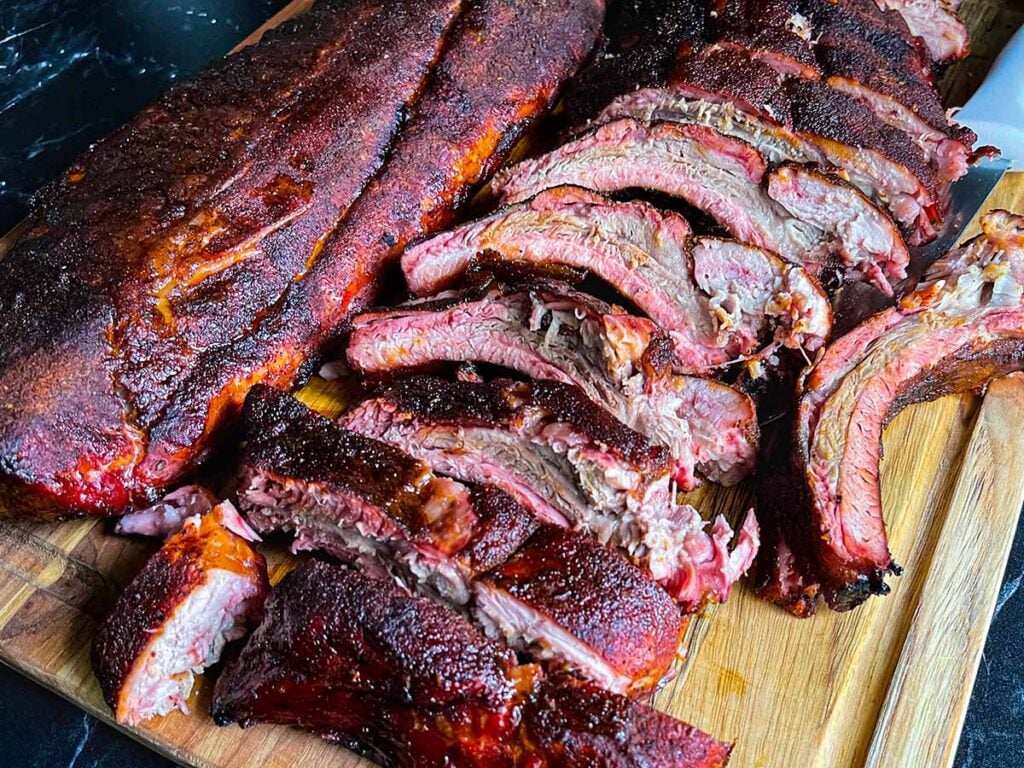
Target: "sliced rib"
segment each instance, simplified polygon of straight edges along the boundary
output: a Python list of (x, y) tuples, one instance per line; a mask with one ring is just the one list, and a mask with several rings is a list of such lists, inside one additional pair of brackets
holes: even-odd
[(844, 171), (849, 180), (870, 197), (881, 199), (897, 221), (907, 229), (909, 243), (919, 244), (935, 238), (937, 224), (945, 214), (944, 186), (939, 183), (921, 148), (902, 131), (885, 123), (860, 102), (822, 82), (816, 81), (790, 80), (782, 86), (793, 119), (792, 128), (820, 146), (832, 164)]
[(531, 665), (518, 666), (513, 652), (488, 639), (452, 610), (423, 598), (410, 596), (391, 580), (370, 578), (347, 566), (306, 559), (271, 592), (264, 618), (237, 660), (227, 666), (215, 689), (210, 713), (218, 724), (270, 722), (302, 727), (336, 741), (357, 747), (385, 765), (425, 768), (446, 763), (463, 766), (509, 766), (512, 745), (508, 740), (522, 696), (519, 689), (531, 690), (539, 670)]
[(922, 39), (932, 60), (937, 63), (944, 63), (966, 57), (969, 52), (969, 34), (967, 28), (957, 15), (958, 0), (875, 0), (879, 7), (899, 13), (907, 25), (912, 34)]
[(731, 746), (717, 742), (693, 727), (632, 700), (621, 697), (611, 698), (594, 686), (562, 678), (541, 688), (536, 695), (536, 704), (527, 708), (524, 714), (526, 732), (534, 749), (544, 756), (543, 765), (547, 768), (600, 768), (605, 765), (621, 768), (719, 768), (727, 763)]
[(672, 492), (669, 453), (620, 423), (571, 385), (550, 381), (528, 383), (499, 380), (484, 383), (454, 382), (419, 376), (388, 386), (341, 416), (340, 421), (346, 428), (395, 445), (430, 465), (434, 471), (466, 482), (489, 483), (502, 488), (544, 521), (587, 531), (603, 543), (620, 548), (645, 569), (687, 610), (695, 610), (707, 600), (726, 600), (733, 582), (748, 568), (758, 544), (756, 521), (748, 514), (732, 552), (727, 549), (733, 532), (720, 516), (707, 534), (698, 512), (688, 505), (676, 505)]
[(507, 204), (520, 202), (558, 185), (576, 185), (607, 193), (642, 187), (678, 197), (711, 215), (735, 237), (775, 251), (792, 263), (800, 263), (809, 255), (816, 256), (829, 248), (823, 233), (792, 218), (769, 198), (760, 187), (766, 168), (764, 159), (748, 144), (701, 125), (662, 123), (647, 126), (631, 119), (621, 119), (603, 125), (541, 157), (522, 162), (496, 175), (493, 186)]
[(808, 20), (803, 14), (798, 0), (710, 0), (708, 4), (710, 20), (710, 38), (722, 48), (735, 47), (747, 52), (752, 58), (763, 61), (781, 74), (811, 78), (818, 76), (818, 65), (812, 44), (813, 33)]
[(269, 587), (265, 559), (247, 543), (257, 538), (227, 501), (204, 515), (195, 515), (185, 520), (180, 531), (169, 539), (125, 589), (100, 627), (93, 641), (91, 661), (105, 700), (119, 723), (135, 726), (153, 717), (165, 715), (176, 709), (188, 713), (187, 701), (198, 674), (218, 661), (225, 644), (241, 637), (259, 621)]
[[(724, 134), (745, 141), (760, 153), (769, 164), (789, 161), (827, 165), (828, 161), (824, 153), (815, 145), (770, 118), (762, 116), (751, 106), (740, 106), (728, 100), (685, 95), (691, 92), (669, 88), (647, 88), (613, 99), (597, 118), (599, 123), (610, 122), (620, 118), (632, 118), (647, 123), (653, 123), (666, 121), (708, 126)], [(777, 85), (772, 77), (773, 88)]]
[[(811, 143), (766, 117), (737, 109), (733, 104), (689, 97), (674, 89), (647, 89), (613, 100), (598, 120), (613, 120), (619, 117), (631, 117), (647, 122), (664, 121), (711, 126), (720, 132), (746, 141), (772, 163), (786, 165), (768, 172), (767, 195), (783, 207), (788, 214), (833, 237), (832, 253), (838, 256), (849, 279), (867, 279), (888, 295), (892, 293), (892, 282), (904, 278), (909, 254), (900, 234), (890, 218), (863, 195), (836, 177), (818, 172), (811, 168), (800, 168), (793, 163), (828, 165), (824, 153)], [(808, 259), (804, 263), (814, 274), (834, 259), (815, 264)]]
[[(652, 691), (665, 677), (676, 658), (685, 622), (677, 606), (664, 590), (619, 554), (603, 547), (584, 534), (549, 525), (541, 526), (507, 561), (480, 576), (475, 585), (475, 614), (489, 635), (501, 637), (515, 649), (533, 650), (535, 659), (550, 659), (611, 692), (634, 695)], [(483, 487), (493, 499), (490, 503), (515, 503), (510, 497), (493, 487)]]
[(811, 167), (786, 162), (768, 173), (767, 192), (792, 215), (823, 229), (829, 228), (837, 233), (838, 253), (848, 279), (868, 281), (890, 296), (893, 292), (893, 285), (906, 277), (910, 254), (894, 222), (883, 212), (877, 208), (855, 187)]
[(813, 543), (823, 595), (831, 606), (841, 610), (856, 606), (870, 595), (888, 592), (883, 576), (896, 569), (888, 549), (879, 490), (879, 463), (882, 430), (887, 422), (905, 406), (947, 394), (982, 387), (995, 376), (1024, 368), (1024, 218), (999, 210), (982, 217), (983, 235), (933, 265), (921, 286), (894, 307), (873, 317), (834, 343), (805, 379), (796, 426), (797, 450), (805, 475), (811, 522), (806, 538)]
[[(736, 237), (771, 250), (817, 274), (839, 256), (842, 261), (871, 264), (890, 255), (871, 250), (872, 240), (868, 229), (887, 226), (889, 220), (864, 197), (850, 194), (841, 180), (818, 176), (815, 184), (828, 197), (843, 198), (854, 214), (839, 222), (827, 215), (807, 217), (804, 208), (797, 214), (773, 198), (771, 187), (766, 183), (767, 165), (752, 145), (733, 136), (749, 132), (757, 142), (776, 142), (762, 135), (754, 124), (732, 123), (724, 112), (706, 113), (667, 91), (656, 107), (652, 106), (653, 94), (646, 92), (636, 107), (641, 114), (679, 115), (677, 120), (644, 124), (628, 118), (616, 119), (538, 159), (526, 161), (498, 175), (494, 186), (512, 202), (552, 184), (569, 183), (589, 184), (602, 192), (620, 191), (632, 187), (645, 187), (684, 198), (712, 215)], [(725, 133), (691, 121), (696, 113), (699, 119), (725, 122)], [(627, 98), (616, 103), (615, 111), (629, 110), (632, 103)], [(881, 289), (891, 291), (888, 283), (882, 279)], [(876, 276), (878, 270), (866, 270)]]
[(782, 77), (768, 66), (740, 52), (709, 48), (681, 60), (670, 84), (675, 95), (691, 99), (732, 103), (743, 110), (784, 127), (818, 149), (833, 166), (871, 199), (884, 205), (901, 225), (908, 228), (914, 240), (923, 242), (935, 236), (934, 225), (942, 217), (942, 189), (921, 148), (904, 132), (886, 123), (861, 102), (824, 82)]
[[(642, 310), (672, 337), (682, 372), (703, 372), (759, 350), (771, 325), (778, 324), (774, 334), (787, 346), (819, 349), (827, 335), (829, 323), (824, 295), (802, 270), (788, 267), (763, 250), (749, 253), (750, 270), (732, 275), (738, 286), (750, 281), (762, 295), (761, 284), (768, 279), (769, 287), (792, 296), (800, 311), (792, 313), (776, 302), (742, 307), (750, 316), (744, 324), (721, 323), (709, 290), (694, 274), (687, 222), (677, 214), (661, 211), (643, 202), (613, 202), (568, 185), (544, 191), (525, 203), (513, 205), (410, 247), (402, 256), (402, 267), (412, 291), (421, 295), (439, 290), (461, 277), (478, 254), (542, 265), (559, 264), (592, 272), (613, 286), (619, 293)], [(622, 163), (635, 171), (642, 160), (639, 150)], [(614, 136), (598, 139), (609, 148)]]
[[(256, 387), (247, 399), (243, 420), (245, 442), (238, 496), (239, 507), (258, 531), (284, 530), (295, 534), (294, 550), (323, 550), (375, 573), (390, 573), (405, 586), (472, 612), (482, 625), (517, 649), (579, 674), (615, 692), (635, 694), (652, 688), (664, 677), (675, 657), (682, 628), (680, 613), (667, 593), (627, 560), (581, 534), (534, 520), (530, 513), (502, 491), (485, 485), (471, 490), (456, 481), (435, 477), (428, 467), (391, 446), (347, 431), (279, 391)], [(368, 483), (367, 467), (387, 476), (387, 485)]]
[(869, 46), (878, 61), (883, 62), (886, 67), (923, 83), (933, 83), (932, 64), (921, 40), (913, 35), (900, 15), (886, 10), (869, 1), (853, 0), (800, 0), (802, 9), (812, 28), (816, 49), (820, 46), (822, 40), (834, 40), (859, 41)]
[(559, 768), (580, 765), (580, 759), (593, 768), (614, 768), (630, 765), (682, 768), (723, 768), (732, 748), (644, 704), (578, 681), (544, 677), (535, 666), (517, 664), (514, 654), (482, 635), (455, 612), (424, 599), (410, 596), (388, 580), (372, 579), (341, 565), (305, 560), (272, 591), (264, 620), (236, 662), (227, 667), (215, 690), (211, 713), (219, 724), (268, 722), (294, 725), (359, 748), (383, 764), (415, 768), (455, 765), (467, 768), (511, 768), (524, 765), (545, 765)]
[(965, 175), (972, 156), (972, 146), (977, 136), (970, 130), (950, 123), (934, 85), (892, 67), (889, 59), (877, 51), (868, 40), (849, 33), (826, 34), (817, 41), (816, 49), (830, 86), (857, 99), (885, 123), (901, 131), (923, 150), (924, 157), (935, 173), (938, 184), (947, 184)]
[[(685, 491), (699, 485), (698, 473), (724, 485), (736, 483), (752, 469), (758, 430), (751, 400), (731, 387), (708, 379), (672, 374), (647, 363), (647, 358), (665, 337), (650, 321), (631, 316), (558, 283), (535, 281), (529, 285), (513, 285), (468, 292), (446, 300), (413, 303), (390, 310), (379, 310), (355, 317), (347, 349), (347, 360), (354, 369), (371, 375), (418, 367), (437, 360), (484, 362), (513, 369), (532, 377), (575, 384), (592, 400), (605, 406), (622, 422), (670, 449), (675, 465), (674, 478)], [(740, 306), (721, 309), (729, 322), (742, 322), (743, 296), (731, 296)]]

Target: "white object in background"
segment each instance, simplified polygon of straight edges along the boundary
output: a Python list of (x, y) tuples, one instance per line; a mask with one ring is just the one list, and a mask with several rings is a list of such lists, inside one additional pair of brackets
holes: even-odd
[(995, 61), (985, 80), (963, 108), (956, 113), (955, 117), (958, 122), (971, 128), (979, 135), (978, 145), (990, 145), (998, 147), (1011, 168), (1024, 169), (1024, 25), (1014, 35)]

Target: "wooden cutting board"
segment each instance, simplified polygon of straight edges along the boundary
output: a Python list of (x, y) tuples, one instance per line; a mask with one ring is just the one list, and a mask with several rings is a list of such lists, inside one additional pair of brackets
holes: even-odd
[[(892, 550), (906, 574), (892, 581), (893, 594), (845, 615), (823, 612), (813, 620), (797, 620), (739, 588), (729, 602), (693, 623), (687, 639), (690, 660), (656, 699), (657, 706), (721, 737), (738, 741), (732, 764), (742, 768), (939, 767), (951, 765), (1024, 496), (1024, 433), (1019, 427), (1024, 405), (1024, 379), (1014, 375), (993, 384), (986, 397), (951, 397), (905, 411), (886, 431), (882, 486)], [(0, 519), (0, 659), (110, 722), (89, 666), (88, 649), (96, 625), (156, 545), (112, 536), (106, 523), (91, 520), (49, 525)], [(175, 714), (127, 733), (182, 764), (218, 768), (371, 765), (347, 751), (284, 727), (216, 728), (206, 715), (211, 685), (202, 683), (191, 702), (192, 715)], [(966, 0), (961, 11), (972, 26), (975, 53), (948, 73), (943, 89), (959, 103), (1024, 16), (1024, 6)], [(720, 510), (735, 517), (750, 503), (745, 488), (709, 488), (693, 495), (706, 517)], [(1007, 176), (988, 204), (1024, 213), (1024, 173)], [(317, 379), (300, 393), (306, 402), (330, 414), (341, 409), (338, 388)], [(296, 0), (266, 26), (308, 8), (310, 0)], [(272, 574), (279, 573), (283, 554), (271, 551)]]

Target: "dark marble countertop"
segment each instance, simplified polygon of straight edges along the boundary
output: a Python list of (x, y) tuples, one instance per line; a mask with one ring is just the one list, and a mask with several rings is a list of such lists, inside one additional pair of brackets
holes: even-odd
[[(0, 233), (22, 218), (29, 197), (38, 186), (63, 170), (80, 151), (121, 124), (179, 77), (186, 77), (226, 51), (286, 3), (282, 0), (197, 0), (178, 2), (150, 0), (0, 0)], [(0, 764), (10, 768), (142, 768), (171, 765), (166, 760), (5, 667), (0, 668)], [(1024, 670), (1020, 667), (1021, 629), (1024, 624), (1024, 537), (1017, 536), (972, 699), (957, 759), (960, 768), (1004, 768), (1024, 765)]]

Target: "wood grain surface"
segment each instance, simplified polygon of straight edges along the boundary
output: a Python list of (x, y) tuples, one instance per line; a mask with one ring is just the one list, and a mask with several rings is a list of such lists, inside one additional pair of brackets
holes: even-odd
[[(1013, 375), (992, 385), (986, 397), (952, 397), (908, 409), (889, 426), (884, 437), (883, 499), (893, 553), (906, 574), (892, 581), (893, 593), (848, 614), (823, 613), (811, 621), (797, 620), (739, 588), (729, 602), (694, 622), (687, 637), (688, 661), (656, 698), (657, 706), (718, 736), (738, 741), (732, 765), (743, 768), (942, 767), (951, 765), (1024, 496), (1024, 438), (1019, 427), (1024, 401), (1024, 379)], [(0, 519), (0, 659), (110, 722), (89, 667), (88, 649), (95, 626), (156, 545), (112, 536), (109, 523), (93, 521), (47, 524)], [(174, 714), (128, 733), (182, 764), (215, 768), (371, 765), (347, 751), (284, 727), (216, 728), (206, 714), (211, 686), (206, 680), (193, 695), (191, 715)], [(961, 9), (975, 36), (972, 57), (949, 70), (943, 90), (957, 104), (977, 83), (997, 50), (1024, 17), (1024, 3), (965, 0)], [(707, 518), (718, 510), (736, 516), (750, 504), (746, 488), (707, 488), (693, 496)], [(299, 396), (327, 414), (338, 413), (344, 401), (338, 386), (314, 379)], [(988, 203), (1024, 213), (1024, 174), (1007, 175)], [(244, 42), (253, 42), (265, 28), (308, 7), (312, 0), (298, 0)], [(282, 571), (283, 552), (267, 551), (275, 575)], [(0, 256), (11, 238), (0, 238)]]

